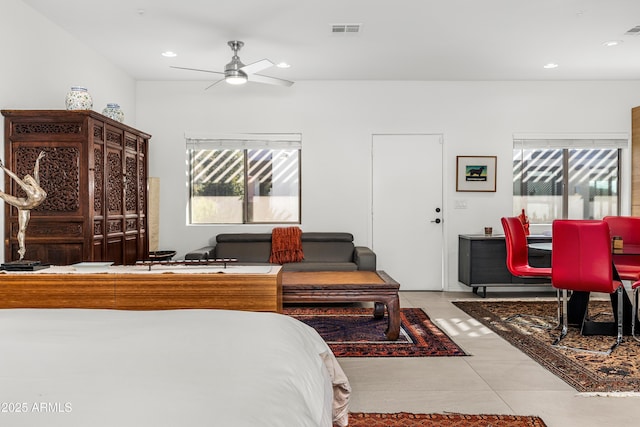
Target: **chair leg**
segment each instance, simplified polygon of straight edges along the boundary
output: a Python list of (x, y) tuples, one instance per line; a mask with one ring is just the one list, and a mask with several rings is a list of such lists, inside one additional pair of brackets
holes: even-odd
[(617, 290), (616, 290), (618, 302), (617, 303), (617, 336), (616, 341), (609, 350), (609, 354), (619, 345), (623, 342), (623, 298), (624, 286), (619, 286)]
[(632, 299), (632, 336), (636, 341), (640, 341), (640, 340), (635, 334), (635, 327), (637, 319), (638, 303), (638, 294), (639, 288), (637, 288), (633, 290)]
[(560, 336), (553, 341), (552, 346), (557, 346), (563, 338), (567, 335), (568, 329), (568, 303), (567, 290), (563, 288), (562, 293), (562, 298), (560, 298), (560, 293), (558, 290), (558, 318), (559, 322), (562, 326)]
[[(623, 342), (623, 297), (624, 287), (620, 286), (616, 291), (618, 300), (617, 317), (617, 334), (616, 341), (608, 350), (604, 352), (564, 346), (559, 345), (560, 341), (567, 335), (568, 329), (568, 303), (567, 290), (562, 289), (562, 303), (558, 305), (558, 314), (562, 324), (562, 329), (560, 335), (551, 345), (572, 350), (605, 355), (610, 355), (616, 347)], [(585, 320), (586, 318), (586, 311), (585, 313)]]
[(560, 309), (561, 299), (561, 293), (560, 289), (557, 289), (557, 300), (558, 304), (557, 317), (557, 327), (560, 327), (562, 324), (562, 314)]

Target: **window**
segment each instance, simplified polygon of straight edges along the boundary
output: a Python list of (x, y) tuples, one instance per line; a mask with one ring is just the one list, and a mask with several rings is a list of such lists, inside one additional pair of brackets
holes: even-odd
[(514, 139), (513, 174), (513, 211), (516, 216), (524, 208), (531, 224), (549, 224), (555, 219), (565, 218), (576, 219), (600, 219), (606, 215), (619, 215), (620, 166), (622, 149), (627, 147), (627, 139), (620, 137), (603, 139)]
[(301, 138), (299, 134), (276, 135), (272, 134), (262, 135), (251, 134), (225, 138), (209, 138), (187, 137), (187, 145), (189, 193), (189, 224), (211, 224), (300, 223), (300, 172)]

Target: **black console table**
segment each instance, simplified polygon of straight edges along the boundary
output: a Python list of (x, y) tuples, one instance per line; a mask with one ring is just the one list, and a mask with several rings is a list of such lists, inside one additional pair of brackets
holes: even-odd
[[(478, 294), (479, 288), (483, 288), (482, 297), (486, 296), (486, 288), (490, 286), (530, 285), (549, 284), (549, 279), (525, 279), (511, 275), (506, 266), (506, 248), (504, 235), (489, 236), (481, 235), (459, 235), (458, 274), (458, 281), (471, 287), (474, 294)], [(549, 251), (544, 251), (529, 249), (529, 264), (534, 267), (551, 267), (551, 256)], [(528, 236), (528, 243), (551, 242), (551, 236)]]

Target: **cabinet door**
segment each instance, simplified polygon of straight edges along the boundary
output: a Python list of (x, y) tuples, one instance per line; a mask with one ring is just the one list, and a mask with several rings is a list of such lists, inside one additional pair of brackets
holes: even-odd
[(139, 171), (136, 152), (132, 152), (128, 148), (125, 152), (124, 193), (124, 206), (125, 222), (124, 245), (124, 264), (133, 264), (139, 259), (138, 252), (139, 225), (138, 196), (139, 191), (138, 182), (138, 175)]
[(147, 259), (149, 254), (148, 213), (148, 159), (147, 155), (148, 145), (148, 139), (139, 136), (138, 141), (138, 166), (139, 170), (138, 179), (138, 185), (139, 189), (138, 194), (139, 214), (140, 218), (139, 225), (140, 223), (138, 246), (139, 259)]
[(89, 164), (94, 166), (89, 168), (88, 174), (89, 180), (93, 185), (89, 185), (89, 193), (88, 204), (93, 213), (92, 218), (92, 261), (106, 261), (105, 230), (105, 162), (104, 145), (101, 139), (94, 139), (93, 150), (89, 158)]
[(106, 155), (105, 173), (106, 195), (106, 230), (107, 260), (112, 261), (117, 264), (122, 264), (124, 260), (124, 175), (124, 165), (122, 143), (122, 132), (116, 129), (111, 129), (107, 127), (107, 143), (105, 151)]
[(506, 266), (506, 248), (504, 239), (498, 240), (474, 240), (471, 242), (472, 246), (471, 253), (472, 260), (471, 271), (472, 283), (477, 284), (490, 284), (511, 283), (512, 277)]
[[(84, 195), (83, 190), (86, 185), (85, 180), (81, 173), (81, 159), (84, 154), (82, 143), (67, 142), (64, 135), (49, 136), (49, 142), (45, 138), (11, 144), (10, 150), (9, 167), (20, 177), (33, 174), (36, 159), (41, 151), (45, 152), (45, 156), (41, 161), (39, 167), (40, 184), (48, 194), (41, 205), (31, 210), (30, 219), (26, 232), (26, 250), (25, 259), (51, 264), (63, 265), (83, 261), (85, 247), (84, 232), (84, 211), (81, 200)], [(19, 259), (18, 250), (19, 246), (16, 238), (19, 228), (17, 210), (12, 207), (8, 216), (9, 230), (9, 252), (5, 254), (5, 258), (10, 261)], [(11, 180), (10, 192), (19, 197), (25, 197), (24, 191)]]

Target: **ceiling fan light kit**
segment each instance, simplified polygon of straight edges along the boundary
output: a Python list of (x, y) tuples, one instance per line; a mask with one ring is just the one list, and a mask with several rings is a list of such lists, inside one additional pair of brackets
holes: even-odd
[(228, 84), (235, 85), (241, 85), (246, 83), (248, 79), (244, 76), (239, 75), (237, 76), (227, 76), (226, 75), (225, 80)]
[(247, 81), (247, 74), (240, 70), (245, 66), (241, 61), (238, 55), (238, 50), (245, 44), (241, 41), (229, 41), (228, 44), (234, 53), (231, 62), (225, 66), (225, 80), (228, 84), (237, 85), (245, 84)]
[(172, 68), (211, 73), (224, 75), (223, 79), (217, 81), (210, 85), (207, 89), (224, 80), (228, 83), (234, 85), (241, 85), (246, 83), (247, 81), (252, 82), (286, 86), (291, 86), (294, 82), (286, 80), (262, 75), (256, 73), (274, 65), (274, 63), (267, 59), (263, 59), (246, 65), (242, 63), (237, 53), (245, 44), (241, 41), (234, 40), (227, 43), (233, 52), (233, 56), (231, 60), (225, 67), (224, 72), (172, 66)]

